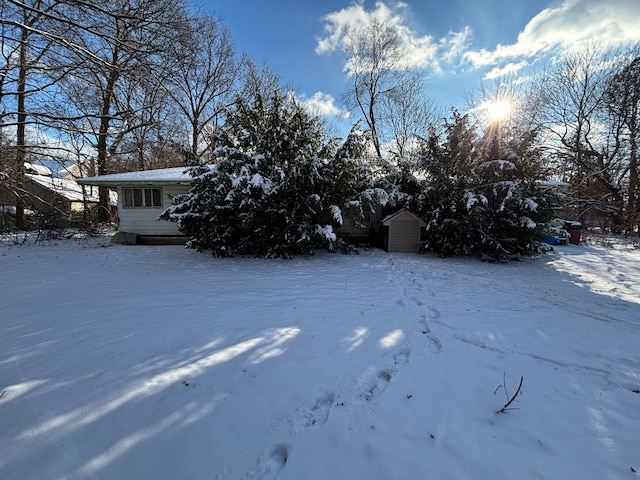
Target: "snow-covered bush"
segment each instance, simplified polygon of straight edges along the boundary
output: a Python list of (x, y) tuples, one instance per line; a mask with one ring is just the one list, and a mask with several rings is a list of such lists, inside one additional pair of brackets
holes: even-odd
[(192, 167), (194, 181), (190, 192), (177, 200), (176, 204), (164, 213), (164, 218), (178, 222), (180, 230), (191, 238), (189, 246), (202, 250), (211, 250), (215, 256), (250, 255), (287, 258), (300, 253), (310, 253), (319, 248), (333, 250), (337, 239), (331, 222), (319, 223), (325, 208), (323, 201), (327, 184), (325, 164), (319, 155), (325, 138), (320, 122), (307, 114), (303, 107), (290, 95), (275, 92), (271, 98), (266, 100), (259, 95), (254, 99), (237, 98), (234, 108), (229, 111), (224, 125), (216, 134), (215, 165)]
[(344, 219), (349, 219), (353, 225), (360, 226), (367, 213), (373, 213), (378, 206), (383, 206), (389, 203), (389, 189), (384, 186), (385, 177), (378, 162), (372, 160), (371, 141), (368, 132), (362, 130), (359, 123), (356, 123), (343, 143), (332, 156), (327, 163), (327, 177), (330, 181), (327, 190), (327, 200), (332, 206), (333, 219), (338, 220), (339, 225), (344, 225)]

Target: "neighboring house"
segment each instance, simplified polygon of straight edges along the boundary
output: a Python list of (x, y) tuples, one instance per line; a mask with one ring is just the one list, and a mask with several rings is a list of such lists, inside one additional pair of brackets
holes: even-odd
[[(46, 166), (25, 162), (25, 174), (23, 191), (20, 192), (26, 208), (41, 213), (62, 213), (81, 212), (85, 209), (97, 205), (99, 201), (97, 188), (79, 186), (75, 181), (53, 176), (53, 172)], [(15, 195), (10, 186), (0, 190), (0, 204), (6, 206), (15, 205)], [(112, 200), (115, 206), (115, 196)]]
[(374, 245), (381, 244), (380, 234), (381, 232), (381, 224), (380, 222), (384, 215), (382, 206), (378, 206), (374, 212), (366, 212), (362, 221), (357, 224), (354, 220), (345, 215), (343, 218), (343, 224), (337, 229), (337, 233), (341, 235), (344, 239), (353, 244)]
[(160, 215), (171, 204), (174, 197), (188, 192), (193, 178), (185, 171), (185, 167), (177, 167), (164, 169), (140, 171), (83, 178), (76, 180), (81, 185), (103, 187), (107, 187), (116, 191), (117, 195), (118, 216), (120, 221), (120, 233), (113, 238), (114, 243), (182, 243), (187, 239), (179, 232), (177, 223), (158, 219)]
[(58, 175), (63, 178), (70, 180), (77, 180), (75, 179), (91, 176), (95, 176), (97, 172), (93, 163), (94, 162), (82, 162), (80, 163), (74, 163), (66, 166), (62, 169), (58, 171)]

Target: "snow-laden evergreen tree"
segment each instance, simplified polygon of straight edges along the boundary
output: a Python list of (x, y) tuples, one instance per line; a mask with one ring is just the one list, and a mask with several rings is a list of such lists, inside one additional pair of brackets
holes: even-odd
[(345, 219), (349, 219), (354, 226), (361, 226), (366, 214), (374, 212), (378, 206), (385, 206), (389, 201), (389, 194), (387, 189), (383, 188), (384, 175), (379, 166), (379, 162), (375, 161), (375, 154), (371, 149), (371, 141), (368, 131), (362, 131), (359, 121), (352, 128), (348, 136), (329, 160), (327, 166), (327, 176), (330, 181), (327, 190), (327, 202), (331, 212), (332, 220), (337, 222), (340, 226), (344, 224)]
[(479, 252), (487, 259), (504, 259), (517, 254), (536, 254), (545, 248), (540, 241), (549, 222), (554, 216), (555, 193), (544, 189), (541, 185), (543, 171), (536, 130), (524, 131), (516, 126), (498, 124), (490, 125), (482, 140), (484, 147), (481, 159), (474, 167), (474, 186), (468, 196), (475, 214), (480, 217), (479, 230)]
[(523, 131), (515, 127), (493, 124), (482, 136), (478, 132), (478, 126), (470, 121), (469, 117), (453, 111), (451, 119), (445, 122), (445, 138), (441, 139), (434, 131), (425, 142), (423, 164), (428, 177), (424, 195), (425, 209), (421, 212), (428, 223), (426, 231), (426, 248), (444, 255), (455, 254), (478, 255), (487, 260), (504, 260), (520, 254), (532, 254), (545, 250), (540, 241), (542, 233), (553, 216), (554, 194), (541, 186), (542, 170), (535, 131)]
[(337, 238), (331, 220), (321, 224), (320, 219), (327, 217), (324, 200), (328, 183), (325, 164), (319, 155), (325, 143), (325, 137), (320, 120), (309, 115), (301, 104), (291, 95), (276, 91), (268, 100), (258, 93), (253, 99), (238, 97), (223, 126), (216, 134), (215, 142), (217, 146), (213, 154), (215, 165), (194, 167), (192, 173), (194, 180), (191, 190), (163, 214), (164, 218), (178, 222), (180, 230), (191, 238), (188, 246), (202, 250), (211, 250), (214, 256), (248, 255), (288, 258), (299, 253), (310, 253), (319, 248), (334, 249)]
[(474, 216), (465, 197), (472, 187), (473, 177), (472, 165), (477, 161), (478, 153), (475, 147), (478, 140), (476, 131), (470, 124), (468, 116), (463, 116), (454, 109), (450, 120), (445, 120), (443, 140), (433, 127), (430, 133), (423, 146), (424, 154), (421, 162), (426, 176), (422, 201), (423, 209), (419, 212), (427, 222), (425, 248), (445, 255), (459, 254), (470, 255), (477, 240), (474, 225)]

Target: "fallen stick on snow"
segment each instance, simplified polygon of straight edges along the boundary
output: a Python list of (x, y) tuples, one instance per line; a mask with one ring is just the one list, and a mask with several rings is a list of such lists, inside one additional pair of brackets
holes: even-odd
[[(497, 413), (502, 413), (506, 411), (511, 403), (512, 403), (520, 392), (523, 382), (523, 376), (521, 376), (520, 382), (518, 387), (515, 393), (514, 394), (507, 402)], [(505, 393), (506, 391), (506, 385), (505, 388)]]

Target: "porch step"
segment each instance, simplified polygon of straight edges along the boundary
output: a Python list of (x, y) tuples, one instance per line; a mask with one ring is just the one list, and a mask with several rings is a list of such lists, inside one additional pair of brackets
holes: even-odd
[(145, 245), (184, 245), (188, 240), (187, 236), (183, 236), (175, 235), (177, 236), (167, 235), (137, 235), (137, 243)]

